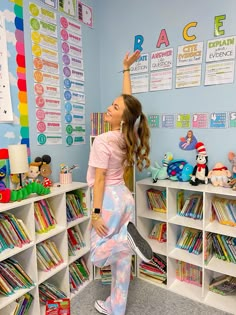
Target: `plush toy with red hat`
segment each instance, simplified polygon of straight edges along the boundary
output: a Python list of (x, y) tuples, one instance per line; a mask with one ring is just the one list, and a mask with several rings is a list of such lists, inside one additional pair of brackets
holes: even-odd
[(199, 142), (197, 142), (195, 147), (198, 153), (197, 152), (196, 160), (197, 164), (195, 166), (193, 170), (192, 175), (190, 182), (191, 185), (196, 186), (202, 183), (203, 184), (207, 184), (208, 182), (208, 172), (209, 172), (207, 164), (208, 162), (208, 158), (204, 144), (205, 143)]

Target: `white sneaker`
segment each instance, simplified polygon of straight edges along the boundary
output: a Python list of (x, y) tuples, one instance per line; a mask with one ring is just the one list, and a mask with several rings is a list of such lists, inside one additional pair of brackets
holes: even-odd
[(148, 262), (152, 259), (153, 255), (153, 253), (151, 248), (149, 244), (139, 233), (135, 226), (132, 222), (129, 222), (127, 228), (127, 240), (130, 247), (144, 262)]
[(108, 315), (112, 315), (106, 308), (104, 304), (105, 302), (101, 300), (96, 300), (94, 306), (97, 311), (102, 314)]

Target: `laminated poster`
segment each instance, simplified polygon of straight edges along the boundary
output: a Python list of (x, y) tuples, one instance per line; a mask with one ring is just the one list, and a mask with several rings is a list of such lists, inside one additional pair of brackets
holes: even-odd
[(210, 128), (226, 128), (227, 126), (227, 113), (225, 112), (219, 112), (215, 113), (211, 113), (210, 116)]
[(230, 112), (229, 115), (229, 127), (232, 127), (230, 128), (235, 127), (236, 127), (236, 112)]
[(152, 115), (148, 115), (148, 124), (150, 128), (158, 128), (159, 126), (160, 116), (158, 115), (154, 114)]
[(9, 79), (7, 49), (6, 35), (5, 22), (3, 14), (0, 11), (0, 123), (11, 122), (13, 121), (13, 115), (11, 98), (10, 91), (10, 83)]

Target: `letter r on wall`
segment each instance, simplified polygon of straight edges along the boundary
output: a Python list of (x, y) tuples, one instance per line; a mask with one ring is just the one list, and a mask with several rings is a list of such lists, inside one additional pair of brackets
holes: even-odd
[(143, 50), (142, 45), (144, 41), (144, 37), (141, 35), (137, 35), (135, 36), (134, 45), (134, 51), (138, 50), (141, 51)]

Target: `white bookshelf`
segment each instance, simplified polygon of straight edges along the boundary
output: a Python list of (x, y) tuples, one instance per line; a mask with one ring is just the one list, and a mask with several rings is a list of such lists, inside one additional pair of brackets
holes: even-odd
[[(35, 284), (32, 288), (22, 290), (18, 290), (13, 294), (9, 296), (0, 296), (0, 315), (9, 314), (11, 303), (15, 303), (15, 300), (27, 292), (31, 293), (34, 297), (33, 302), (29, 310), (29, 315), (45, 315), (45, 306), (40, 304), (39, 297), (39, 285), (44, 282), (47, 281), (55, 285), (63, 291), (71, 299), (76, 296), (93, 280), (93, 269), (91, 264), (89, 255), (90, 247), (89, 227), (90, 215), (90, 191), (86, 183), (74, 182), (72, 184), (62, 185), (59, 187), (52, 187), (50, 194), (42, 196), (32, 194), (26, 199), (19, 202), (9, 203), (4, 204), (0, 202), (0, 212), (9, 212), (14, 214), (17, 218), (21, 218), (25, 225), (30, 235), (31, 241), (30, 243), (19, 248), (8, 249), (0, 253), (0, 262), (10, 257), (15, 258), (22, 266), (27, 273), (33, 280)], [(55, 243), (63, 258), (64, 262), (51, 270), (46, 272), (39, 269), (37, 264), (36, 245), (45, 240), (51, 239)], [(46, 233), (39, 234), (35, 232), (34, 209), (34, 203), (42, 199), (47, 199), (54, 213), (57, 223), (55, 228)], [(85, 195), (85, 200), (88, 211), (88, 215), (80, 218), (68, 223), (66, 215), (66, 193), (79, 191), (83, 191)], [(73, 261), (83, 257), (90, 272), (89, 280), (83, 283), (75, 293), (70, 293), (69, 270), (69, 266)], [(76, 251), (75, 256), (68, 256), (68, 246), (67, 229), (75, 225), (79, 225), (83, 235), (86, 246), (80, 250)]]
[[(207, 305), (212, 306), (229, 313), (236, 314), (236, 300), (235, 296), (222, 296), (209, 290), (209, 284), (213, 278), (219, 275), (224, 274), (236, 277), (236, 264), (231, 263), (220, 260), (212, 256), (207, 264), (204, 260), (204, 255), (205, 237), (206, 233), (211, 232), (233, 237), (236, 237), (236, 228), (221, 224), (216, 221), (211, 222), (211, 199), (216, 196), (229, 199), (236, 199), (236, 192), (229, 188), (225, 188), (215, 187), (210, 184), (206, 185), (193, 186), (187, 182), (183, 183), (169, 180), (160, 180), (156, 183), (153, 183), (151, 178), (139, 180), (136, 184), (136, 210), (137, 226), (140, 232), (149, 242), (154, 252), (158, 254), (166, 257), (167, 265), (167, 284), (159, 284), (143, 278), (139, 271), (139, 267), (140, 260), (137, 258), (137, 275), (139, 278), (171, 291)], [(203, 198), (203, 220), (198, 220), (177, 216), (177, 193), (182, 190), (187, 195), (197, 193), (202, 194)], [(203, 249), (202, 254), (198, 255), (192, 254), (187, 251), (176, 248), (176, 243), (181, 230), (185, 227), (195, 228), (203, 233)], [(176, 278), (176, 259), (200, 267), (202, 271), (202, 286), (198, 286), (181, 281)], [(156, 212), (148, 209), (146, 190), (151, 188), (166, 191), (166, 198), (167, 210), (166, 214)], [(167, 222), (167, 243), (160, 243), (154, 240), (148, 238), (153, 221)]]

